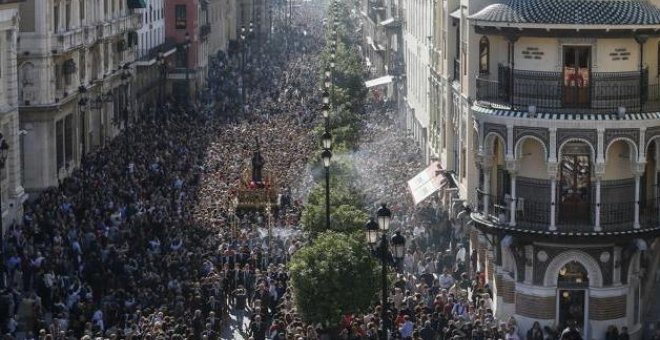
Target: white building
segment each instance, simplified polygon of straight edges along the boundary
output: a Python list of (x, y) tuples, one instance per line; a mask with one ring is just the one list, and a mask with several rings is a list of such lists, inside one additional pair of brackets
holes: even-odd
[(431, 63), (430, 151), (446, 170), (454, 170), (455, 188), (442, 193), (456, 227), (468, 227), (470, 248), (478, 253), (477, 268), (495, 292), (495, 315), (501, 319), (516, 318), (522, 337), (536, 320), (543, 326), (564, 326), (574, 321), (585, 339), (603, 339), (608, 326), (627, 327), (633, 338), (641, 338), (644, 312), (654, 294), (655, 273), (660, 262), (660, 200), (658, 186), (660, 167), (660, 84), (658, 59), (660, 51), (660, 2), (643, 0), (616, 1), (602, 0), (447, 0), (434, 3)]
[(22, 204), (27, 197), (22, 186), (21, 167), (21, 135), (19, 131), (19, 125), (17, 83), (17, 64), (16, 57), (19, 19), (18, 10), (18, 1), (4, 1), (0, 6), (0, 47), (1, 45), (0, 55), (0, 132), (8, 146), (6, 161), (0, 169), (0, 209), (2, 221), (2, 231), (3, 235), (7, 227), (14, 222), (21, 223), (22, 215)]
[(37, 191), (55, 184), (78, 165), (83, 154), (103, 145), (111, 138), (130, 120), (135, 104), (130, 101), (130, 83), (135, 71), (132, 65), (137, 39), (136, 30), (141, 26), (141, 16), (135, 9), (145, 7), (143, 0), (102, 0), (92, 1), (70, 0), (28, 0), (20, 4), (20, 43), (18, 47), (18, 90), (20, 110), (20, 127), (27, 132), (23, 138), (24, 152), (24, 175), (26, 191)]
[(406, 71), (406, 88), (405, 103), (406, 126), (413, 138), (427, 155), (428, 128), (430, 123), (429, 105), (430, 51), (430, 41), (432, 26), (432, 2), (427, 0), (409, 0), (402, 3), (405, 15), (403, 25), (403, 39), (404, 47), (403, 52)]
[(165, 0), (145, 0), (145, 8), (135, 10), (141, 17), (142, 25), (137, 31), (137, 39), (136, 60), (134, 64), (136, 68), (136, 76), (132, 95), (140, 99), (137, 103), (137, 113), (141, 113), (148, 107), (155, 107), (167, 97), (168, 90), (166, 72), (168, 58), (177, 51), (176, 44), (166, 41), (165, 34)]

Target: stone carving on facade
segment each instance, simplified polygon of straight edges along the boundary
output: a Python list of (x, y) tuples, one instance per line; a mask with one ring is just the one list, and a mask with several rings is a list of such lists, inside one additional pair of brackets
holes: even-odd
[(617, 141), (622, 140), (632, 143), (635, 147), (635, 151), (639, 150), (639, 145), (637, 145), (639, 140), (639, 135), (640, 131), (637, 129), (607, 129), (604, 134), (604, 138), (605, 152), (611, 144)]
[(543, 281), (543, 286), (550, 287), (556, 286), (559, 272), (563, 266), (570, 262), (574, 261), (579, 263), (587, 270), (589, 281), (589, 286), (594, 287), (603, 287), (603, 274), (598, 261), (591, 255), (581, 250), (576, 250), (572, 249), (561, 253), (551, 260), (546, 269)]
[(483, 128), (484, 130), (482, 135), (484, 139), (484, 148), (488, 148), (488, 153), (492, 153), (492, 144), (488, 144), (488, 138), (491, 133), (497, 134), (500, 138), (501, 137), (505, 147), (507, 139), (507, 129), (505, 125), (489, 123), (484, 123)]
[(598, 153), (597, 136), (597, 131), (594, 129), (557, 129), (557, 143), (556, 148), (561, 151), (561, 147), (565, 142), (573, 140), (578, 141), (583, 141), (589, 144), (593, 149), (594, 153), (593, 158)]
[(514, 141), (514, 145), (516, 145), (516, 148), (523, 147), (518, 145), (520, 141), (526, 137), (534, 137), (539, 141), (540, 141), (544, 150), (546, 158), (548, 157), (549, 149), (549, 132), (546, 128), (526, 127), (515, 126), (513, 129)]
[(656, 126), (654, 127), (650, 127), (646, 129), (644, 137), (645, 137), (645, 149), (647, 149), (650, 142), (655, 138), (659, 136), (660, 136), (660, 126)]

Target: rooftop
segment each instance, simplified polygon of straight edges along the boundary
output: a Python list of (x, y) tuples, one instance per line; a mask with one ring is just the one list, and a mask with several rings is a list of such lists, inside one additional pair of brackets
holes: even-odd
[(660, 9), (645, 0), (501, 0), (500, 2), (488, 6), (469, 17), (470, 20), (497, 23), (542, 24), (565, 25), (660, 25)]

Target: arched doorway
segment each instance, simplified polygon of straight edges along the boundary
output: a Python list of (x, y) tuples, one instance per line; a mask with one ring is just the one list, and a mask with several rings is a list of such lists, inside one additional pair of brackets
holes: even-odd
[(557, 280), (558, 294), (558, 323), (561, 330), (570, 325), (575, 325), (580, 332), (584, 335), (584, 328), (586, 316), (587, 296), (587, 290), (589, 286), (589, 279), (588, 272), (584, 266), (578, 261), (573, 260), (566, 263), (559, 271)]
[(581, 142), (569, 142), (561, 148), (560, 173), (560, 184), (558, 189), (559, 205), (559, 221), (563, 224), (589, 224), (591, 221), (591, 177), (592, 173), (591, 164), (591, 149), (588, 144)]

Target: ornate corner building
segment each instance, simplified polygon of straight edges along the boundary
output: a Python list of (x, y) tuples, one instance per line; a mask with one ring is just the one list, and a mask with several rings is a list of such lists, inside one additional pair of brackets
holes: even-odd
[(609, 325), (627, 326), (633, 337), (641, 338), (643, 315), (653, 294), (655, 272), (660, 262), (660, 195), (658, 175), (660, 171), (660, 9), (657, 1), (559, 0), (501, 0), (497, 1), (439, 0), (434, 3), (431, 55), (429, 152), (457, 176), (457, 187), (451, 202), (465, 202), (466, 210), (452, 216), (457, 223), (470, 228), (470, 247), (477, 252), (477, 267), (495, 292), (495, 313), (503, 319), (513, 315), (524, 332), (535, 322), (560, 328), (574, 321), (586, 339), (602, 339)]
[[(523, 333), (537, 320), (544, 326), (563, 326), (575, 322), (586, 339), (603, 338), (608, 325), (627, 326), (632, 337), (641, 338), (644, 313), (653, 305), (654, 281), (660, 260), (660, 138), (660, 0), (446, 0), (424, 1), (412, 0), (401, 3), (402, 48), (405, 62), (403, 98), (406, 127), (430, 159), (439, 162), (448, 181), (437, 196), (456, 230), (466, 230), (478, 270), (495, 291), (495, 312), (502, 320), (514, 315)], [(386, 23), (389, 1), (369, 0), (357, 3), (363, 17), (364, 53), (372, 70), (381, 70), (383, 57), (393, 53), (392, 48), (377, 42)]]

